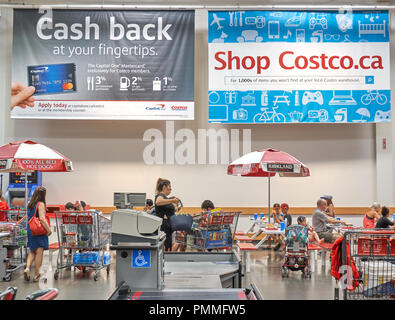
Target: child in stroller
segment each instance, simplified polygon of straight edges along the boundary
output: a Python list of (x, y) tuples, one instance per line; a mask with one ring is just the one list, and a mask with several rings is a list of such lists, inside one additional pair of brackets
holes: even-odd
[(302, 270), (302, 277), (311, 277), (310, 264), (308, 250), (308, 228), (299, 224), (290, 226), (286, 228), (285, 249), (285, 254), (284, 261), (281, 272), (283, 277), (288, 277), (289, 270), (294, 271)]

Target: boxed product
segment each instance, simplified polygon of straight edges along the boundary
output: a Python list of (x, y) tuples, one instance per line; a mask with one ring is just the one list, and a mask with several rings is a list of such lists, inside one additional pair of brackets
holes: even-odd
[(209, 249), (212, 248), (219, 248), (226, 247), (230, 244), (228, 242), (229, 234), (229, 230), (227, 229), (223, 229), (221, 230), (213, 230), (205, 231), (207, 230), (202, 230), (202, 238), (205, 239), (205, 247)]

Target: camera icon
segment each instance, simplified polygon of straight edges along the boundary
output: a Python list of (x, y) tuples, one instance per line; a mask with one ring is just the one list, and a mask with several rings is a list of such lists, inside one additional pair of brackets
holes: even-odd
[(233, 111), (233, 120), (247, 120), (248, 118), (248, 114), (247, 110), (243, 108), (239, 108), (239, 109)]

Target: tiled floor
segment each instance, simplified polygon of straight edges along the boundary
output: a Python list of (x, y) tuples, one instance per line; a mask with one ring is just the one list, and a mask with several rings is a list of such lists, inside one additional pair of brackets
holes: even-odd
[[(264, 298), (268, 300), (288, 300), (297, 299), (308, 300), (312, 299), (325, 300), (330, 300), (334, 298), (334, 294), (335, 282), (329, 274), (330, 262), (326, 261), (326, 269), (321, 268), (321, 260), (319, 256), (315, 274), (313, 273), (311, 279), (305, 279), (301, 277), (301, 272), (290, 272), (289, 278), (282, 278), (280, 268), (283, 261), (283, 253), (279, 252), (264, 250), (260, 250), (251, 254), (251, 272), (243, 278), (243, 284), (247, 285), (253, 282), (260, 291)], [(28, 283), (23, 280), (23, 271), (20, 270), (15, 273), (11, 282), (0, 282), (0, 292), (10, 286), (14, 286), (18, 287), (17, 299), (22, 299), (30, 293), (43, 287), (55, 287), (59, 289), (59, 294), (57, 299), (92, 300), (100, 300), (109, 298), (115, 287), (115, 263), (113, 258), (110, 274), (108, 276), (105, 269), (101, 269), (99, 279), (95, 282), (93, 279), (94, 272), (89, 272), (84, 275), (79, 271), (69, 271), (63, 270), (60, 274), (59, 278), (56, 282), (53, 277), (54, 268), (48, 269), (48, 257), (46, 252), (42, 272), (47, 279), (47, 283)], [(56, 262), (54, 257), (54, 267)]]

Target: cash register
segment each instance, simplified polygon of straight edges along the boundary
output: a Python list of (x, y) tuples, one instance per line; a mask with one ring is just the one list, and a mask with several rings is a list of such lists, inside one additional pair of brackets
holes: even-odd
[(119, 209), (112, 212), (111, 229), (112, 234), (111, 249), (116, 251), (116, 284), (118, 285), (123, 282), (133, 288), (144, 289), (163, 289), (163, 246), (165, 238), (165, 233), (159, 230), (163, 220), (158, 217), (139, 211), (127, 209)]
[(235, 252), (208, 253), (200, 252), (164, 252), (163, 247), (165, 235), (160, 229), (162, 222), (161, 218), (139, 211), (127, 209), (118, 209), (113, 211), (111, 220), (112, 230), (112, 237), (110, 249), (116, 251), (116, 288), (109, 300), (152, 300), (177, 300), (181, 299), (192, 300), (212, 299), (231, 300), (262, 299), (256, 287), (241, 289), (241, 260)]

